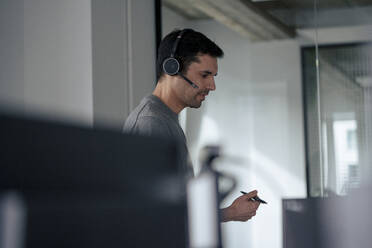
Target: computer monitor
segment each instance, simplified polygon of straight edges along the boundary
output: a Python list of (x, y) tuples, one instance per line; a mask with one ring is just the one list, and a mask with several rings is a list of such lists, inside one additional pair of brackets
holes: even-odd
[(315, 198), (310, 198), (308, 199), (284, 199), (282, 202), (283, 212), (282, 216), (283, 220), (283, 248), (312, 248), (316, 247), (319, 248), (321, 239), (319, 231), (320, 227), (319, 212), (321, 201), (321, 199)]
[(346, 196), (335, 196), (323, 198), (293, 199), (289, 199), (283, 200), (283, 248), (308, 248), (312, 247), (323, 248), (346, 248), (353, 247), (364, 248), (371, 247), (372, 241), (372, 236), (370, 231), (372, 228), (372, 219), (370, 216), (370, 207), (372, 204), (371, 187), (362, 187), (351, 192)]
[(25, 208), (25, 226), (24, 247), (181, 247), (185, 247), (187, 242), (186, 211), (186, 196), (183, 178), (177, 165), (178, 147), (174, 141), (129, 135), (107, 130), (95, 130), (67, 125), (0, 115), (0, 191), (5, 195), (9, 192), (16, 192)]

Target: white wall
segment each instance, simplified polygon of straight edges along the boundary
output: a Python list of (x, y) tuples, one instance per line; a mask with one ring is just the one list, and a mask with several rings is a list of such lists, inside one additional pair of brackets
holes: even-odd
[(155, 1), (141, 0), (127, 0), (130, 8), (129, 15), (130, 22), (129, 37), (130, 43), (128, 48), (131, 53), (129, 58), (130, 62), (130, 66), (131, 76), (129, 80), (131, 87), (132, 98), (130, 104), (130, 110), (132, 110), (139, 104), (143, 97), (151, 93), (155, 87), (156, 79), (156, 71), (155, 67), (156, 63), (156, 42), (155, 35), (156, 37), (155, 20)]
[(23, 76), (24, 67), (23, 63), (24, 59), (24, 51), (23, 42), (24, 36), (23, 32), (24, 28), (23, 5), (23, 0), (6, 0), (0, 1), (0, 104), (1, 108), (6, 109), (11, 107), (15, 108), (17, 106), (18, 110), (23, 112), (24, 74)]
[[(195, 28), (204, 33), (221, 45), (226, 55), (219, 63), (219, 75), (216, 80), (217, 90), (211, 94), (203, 109), (202, 121), (199, 128), (200, 134), (194, 145), (200, 147), (210, 141), (222, 144), (227, 154), (242, 158), (244, 162), (239, 165), (235, 165), (230, 162), (220, 163), (226, 172), (236, 176), (238, 182), (238, 186), (235, 191), (224, 203), (227, 207), (239, 194), (240, 190), (249, 191), (257, 188), (262, 198), (268, 201), (269, 205), (262, 205), (256, 217), (247, 223), (229, 223), (223, 224), (224, 236), (227, 247), (282, 247), (281, 198), (300, 198), (306, 196), (302, 100), (300, 48), (295, 40), (276, 41), (263, 43), (252, 43), (213, 21), (206, 21), (195, 24)], [(197, 130), (192, 126), (188, 123), (189, 130)]]
[(161, 10), (162, 14), (162, 35), (163, 37), (175, 29), (182, 29), (188, 27), (189, 23), (189, 21), (185, 18), (179, 15), (165, 6), (162, 6)]
[(114, 0), (110, 1), (92, 0), (92, 5), (93, 21), (92, 25), (93, 35), (93, 80), (94, 102), (94, 121), (95, 125), (102, 125), (117, 129), (121, 129), (126, 118), (130, 112), (138, 105), (142, 98), (151, 93), (155, 85), (155, 60), (156, 54), (155, 31), (155, 7), (153, 1), (140, 0)]
[(88, 0), (1, 0), (0, 5), (0, 107), (3, 111), (15, 111), (41, 117), (92, 126), (94, 122), (120, 130), (127, 115), (140, 101), (143, 97), (151, 92), (155, 83), (155, 22), (154, 3), (146, 0), (114, 0), (110, 1)]
[(91, 27), (90, 0), (83, 0), (79, 1), (69, 0), (60, 1), (40, 0), (25, 1), (21, 0), (3, 0), (0, 7), (1, 25), (0, 31), (1, 43), (1, 64), (0, 68), (1, 92), (0, 98), (3, 103), (0, 107), (5, 111), (11, 111), (15, 109), (19, 112), (43, 117), (49, 119), (55, 119), (76, 122), (86, 125), (91, 125), (93, 110), (92, 102), (91, 49)]
[(24, 90), (25, 108), (27, 112), (39, 111), (47, 116), (72, 120), (91, 125), (93, 112), (92, 101), (92, 69), (91, 46), (91, 21), (90, 0), (77, 1), (73, 0), (33, 0), (24, 2)]
[(128, 79), (128, 58), (128, 51), (127, 46), (128, 34), (126, 31), (128, 26), (126, 17), (127, 7), (126, 1), (118, 0), (106, 1), (96, 0), (92, 0), (92, 46), (93, 68), (93, 93), (94, 115), (94, 125), (118, 126), (122, 123), (124, 118), (129, 110), (128, 97), (129, 92)]

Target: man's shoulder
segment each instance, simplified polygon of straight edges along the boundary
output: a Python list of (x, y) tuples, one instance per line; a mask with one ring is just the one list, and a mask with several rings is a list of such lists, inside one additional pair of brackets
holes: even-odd
[(149, 99), (148, 98), (144, 98), (141, 102), (129, 115), (126, 121), (127, 122), (134, 122), (138, 120), (139, 119), (147, 119), (152, 120), (156, 122), (161, 121), (164, 117), (157, 107), (155, 103)]
[(134, 134), (148, 135), (150, 136), (154, 135), (159, 136), (170, 136), (169, 128), (167, 122), (167, 121), (161, 113), (157, 113), (156, 109), (152, 108), (151, 104), (140, 106), (137, 106), (142, 108), (138, 109), (136, 108), (128, 117), (124, 125), (123, 130), (124, 132)]
[(154, 97), (152, 95), (148, 95), (150, 96), (145, 97), (137, 107), (131, 112), (130, 116), (134, 116), (132, 115), (139, 116), (160, 116), (159, 118), (163, 117), (161, 116), (162, 112), (163, 112), (159, 106), (159, 103), (155, 101), (154, 102)]

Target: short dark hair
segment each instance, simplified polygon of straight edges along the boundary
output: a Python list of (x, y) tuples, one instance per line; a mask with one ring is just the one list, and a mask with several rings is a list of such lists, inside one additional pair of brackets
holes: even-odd
[[(184, 29), (184, 32), (175, 52), (175, 57), (180, 63), (180, 70), (184, 75), (187, 71), (189, 66), (192, 62), (198, 62), (197, 55), (201, 54), (205, 54), (217, 58), (221, 58), (224, 54), (221, 48), (203, 34), (192, 29)], [(162, 65), (164, 60), (170, 56), (175, 42), (177, 37), (181, 32), (183, 30), (176, 29), (164, 37), (160, 44), (158, 49), (157, 66), (157, 81), (161, 78), (164, 73)]]

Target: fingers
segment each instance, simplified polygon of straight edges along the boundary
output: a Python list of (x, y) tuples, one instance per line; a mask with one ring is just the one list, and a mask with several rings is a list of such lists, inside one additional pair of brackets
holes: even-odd
[(261, 203), (257, 202), (250, 201), (252, 211), (255, 211), (253, 212), (257, 211), (260, 204)]
[(250, 192), (242, 196), (245, 196), (243, 197), (248, 199), (256, 196), (257, 196), (257, 190), (254, 190)]
[(258, 208), (260, 204), (260, 202), (256, 201), (249, 200), (247, 203), (249, 207), (252, 211), (256, 211)]
[(252, 203), (254, 204), (253, 205), (256, 210), (257, 210), (260, 204), (260, 202), (256, 201)]
[(234, 218), (231, 220), (240, 221), (246, 221), (250, 219), (255, 216), (256, 216), (256, 212), (261, 202), (250, 200), (250, 198), (257, 196), (257, 190), (254, 190), (250, 192), (241, 196), (234, 200), (234, 201), (230, 207), (234, 210)]
[(241, 219), (239, 220), (244, 222), (249, 220), (253, 218), (251, 217), (254, 217), (256, 214), (255, 210), (254, 212), (253, 212), (250, 214), (241, 218)]
[(250, 219), (255, 216), (256, 216), (256, 211), (254, 211), (250, 213), (249, 218)]

